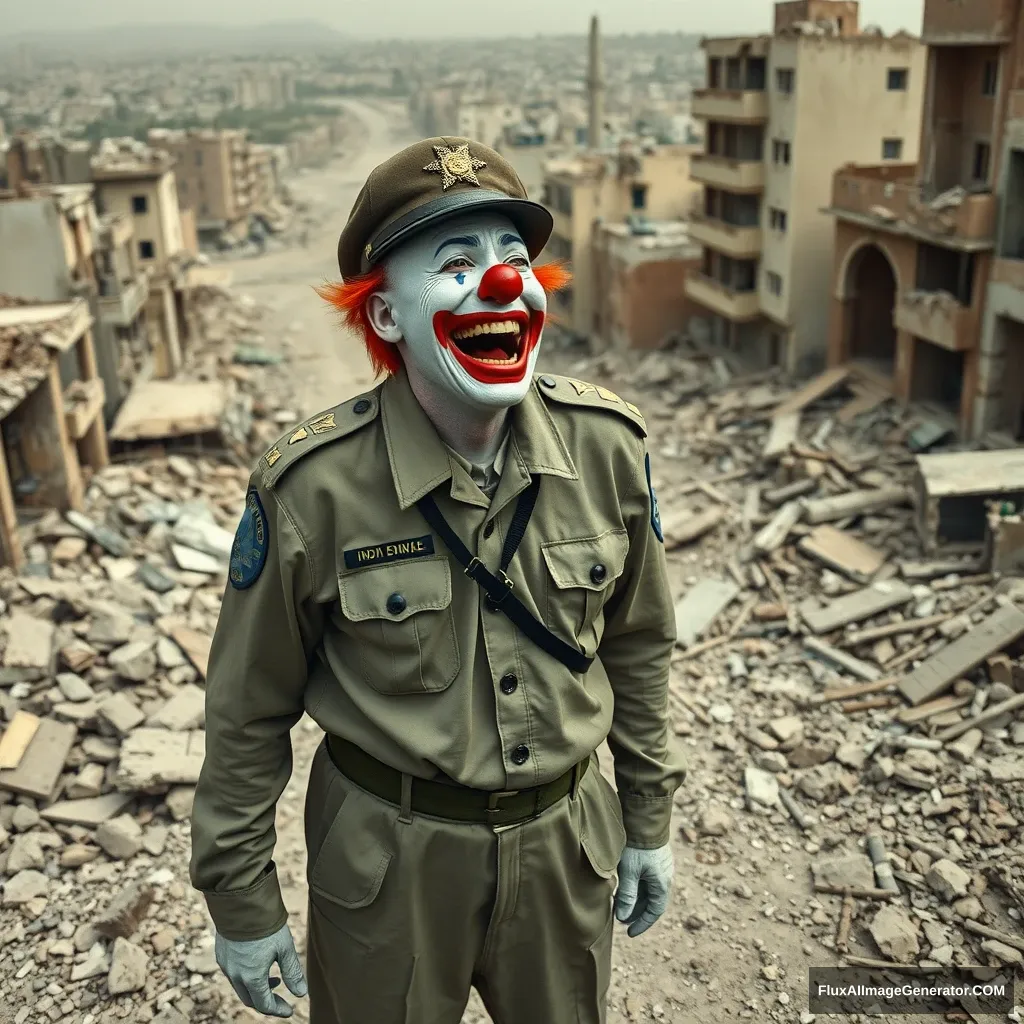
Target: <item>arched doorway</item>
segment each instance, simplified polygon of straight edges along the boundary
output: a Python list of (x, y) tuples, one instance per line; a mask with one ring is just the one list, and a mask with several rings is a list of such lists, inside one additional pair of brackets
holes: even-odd
[(894, 316), (897, 288), (895, 272), (887, 255), (876, 244), (867, 244), (854, 255), (848, 267), (846, 292), (850, 303), (849, 332), (847, 350), (849, 358), (870, 363), (888, 374), (892, 373), (895, 365), (897, 333), (894, 323)]

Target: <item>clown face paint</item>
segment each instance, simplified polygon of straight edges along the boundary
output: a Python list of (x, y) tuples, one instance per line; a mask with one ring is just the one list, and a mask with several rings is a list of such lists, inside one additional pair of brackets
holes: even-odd
[(373, 324), (383, 339), (398, 344), (409, 372), (462, 403), (481, 408), (500, 409), (519, 404), (530, 387), (546, 312), (546, 293), (532, 271), (526, 248), (511, 220), (498, 214), (483, 212), (453, 218), (418, 235), (402, 245), (386, 263), (389, 288), (380, 294), (391, 317), (374, 317), (394, 323)]

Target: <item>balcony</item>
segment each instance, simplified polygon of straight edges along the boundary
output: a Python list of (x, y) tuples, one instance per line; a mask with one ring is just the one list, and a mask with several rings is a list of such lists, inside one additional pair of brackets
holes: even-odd
[(934, 46), (949, 45), (1004, 45), (1012, 40), (1015, 17), (1019, 0), (925, 0), (922, 40), (926, 45)]
[(724, 190), (739, 193), (757, 193), (763, 191), (764, 183), (764, 168), (761, 160), (743, 160), (709, 154), (699, 154), (691, 158), (690, 172), (692, 180)]
[(685, 280), (685, 292), (689, 298), (713, 312), (731, 321), (740, 322), (756, 319), (760, 314), (760, 308), (757, 290), (738, 291), (712, 278), (700, 273), (691, 273)]
[(129, 327), (139, 314), (149, 296), (149, 277), (144, 273), (139, 273), (135, 278), (125, 283), (114, 284), (109, 294), (100, 296), (98, 300), (99, 311), (101, 319), (111, 324), (122, 327)]
[(951, 351), (963, 351), (973, 347), (972, 310), (962, 305), (951, 295), (945, 292), (932, 292), (914, 291), (899, 295), (894, 314), (894, 323), (897, 328)]
[(993, 248), (997, 207), (996, 198), (990, 193), (966, 194), (960, 199), (946, 200), (943, 196), (929, 197), (921, 186), (915, 183), (916, 165), (845, 166), (834, 175), (830, 212), (839, 217), (880, 230), (900, 234), (964, 251), (979, 252)]
[(692, 240), (711, 248), (737, 258), (750, 258), (759, 254), (762, 247), (762, 233), (759, 225), (749, 226), (734, 225), (725, 221), (702, 214), (691, 216), (689, 233)]
[(741, 90), (705, 88), (694, 91), (692, 101), (691, 112), (694, 117), (712, 121), (752, 124), (764, 122), (768, 117), (768, 96), (766, 90)]

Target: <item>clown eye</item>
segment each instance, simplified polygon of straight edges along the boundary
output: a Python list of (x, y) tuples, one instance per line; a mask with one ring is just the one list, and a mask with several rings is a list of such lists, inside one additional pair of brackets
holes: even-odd
[(506, 261), (507, 264), (518, 269), (528, 269), (530, 266), (530, 260), (524, 256), (519, 255), (509, 257)]
[(443, 265), (442, 271), (453, 272), (461, 272), (472, 268), (472, 263), (465, 257), (460, 256), (454, 257)]

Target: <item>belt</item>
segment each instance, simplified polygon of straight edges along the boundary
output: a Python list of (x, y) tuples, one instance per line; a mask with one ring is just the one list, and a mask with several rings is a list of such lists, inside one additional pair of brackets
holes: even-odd
[[(573, 794), (589, 765), (589, 757), (552, 782), (526, 789), (492, 792), (412, 777), (410, 810), (418, 813), (457, 822), (505, 826), (517, 824), (535, 817), (568, 795)], [(357, 786), (389, 803), (402, 806), (402, 773), (377, 760), (350, 742), (329, 734), (326, 741), (328, 752), (336, 768)]]

